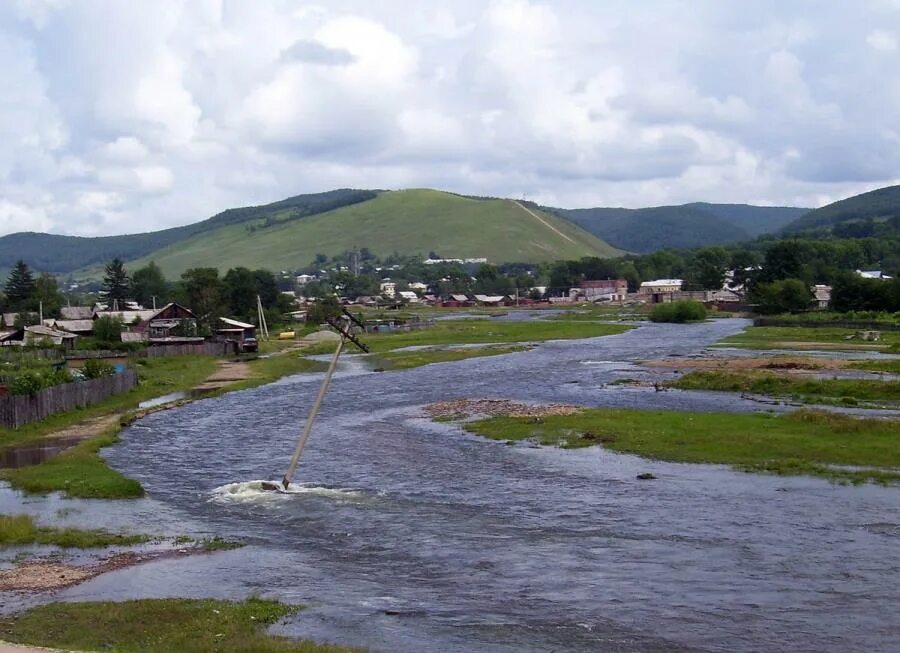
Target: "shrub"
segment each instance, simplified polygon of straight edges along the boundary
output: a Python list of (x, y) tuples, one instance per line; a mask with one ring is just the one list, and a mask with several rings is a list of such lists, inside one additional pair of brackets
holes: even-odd
[(650, 321), (657, 322), (681, 323), (701, 321), (707, 318), (707, 312), (705, 306), (700, 302), (691, 300), (681, 300), (674, 302), (655, 305), (649, 316)]
[(95, 320), (93, 324), (93, 334), (97, 341), (104, 343), (114, 343), (121, 342), (121, 334), (123, 327), (122, 320), (115, 318), (104, 316)]
[(66, 369), (53, 369), (44, 371), (36, 370), (29, 370), (15, 376), (9, 384), (9, 393), (16, 395), (32, 395), (44, 389), (54, 386), (70, 382), (71, 377)]
[(82, 371), (85, 379), (95, 379), (115, 375), (115, 367), (99, 359), (88, 359), (83, 366)]

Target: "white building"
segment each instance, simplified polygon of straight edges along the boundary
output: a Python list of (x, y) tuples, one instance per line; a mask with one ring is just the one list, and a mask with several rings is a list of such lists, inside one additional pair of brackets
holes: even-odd
[(681, 291), (683, 283), (683, 279), (660, 279), (656, 280), (642, 282), (637, 294), (647, 295), (665, 293), (672, 293)]
[(386, 279), (381, 282), (380, 286), (380, 290), (381, 294), (391, 297), (395, 297), (397, 293), (396, 288), (396, 283), (387, 279)]
[(888, 280), (893, 277), (886, 275), (880, 270), (869, 270), (871, 271), (856, 270), (856, 274), (861, 277), (867, 279), (871, 279)]

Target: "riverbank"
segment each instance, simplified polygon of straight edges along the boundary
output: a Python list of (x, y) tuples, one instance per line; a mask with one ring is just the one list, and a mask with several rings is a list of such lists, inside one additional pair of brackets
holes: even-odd
[(568, 414), (549, 414), (541, 417), (506, 415), (462, 423), (464, 429), (477, 435), (510, 442), (531, 441), (538, 444), (574, 448), (600, 445), (613, 451), (673, 462), (727, 464), (739, 470), (786, 475), (812, 475), (838, 482), (900, 484), (900, 430), (896, 421), (856, 418), (817, 411), (804, 410), (782, 415), (595, 409), (584, 409)]
[(123, 653), (150, 651), (177, 651), (181, 653), (210, 653), (214, 651), (228, 651), (232, 653), (354, 653), (362, 650), (270, 635), (266, 629), (303, 608), (257, 597), (235, 602), (209, 599), (151, 599), (117, 602), (52, 603), (36, 607), (16, 615), (0, 619), (0, 632), (3, 638), (11, 642), (70, 650), (113, 650)]

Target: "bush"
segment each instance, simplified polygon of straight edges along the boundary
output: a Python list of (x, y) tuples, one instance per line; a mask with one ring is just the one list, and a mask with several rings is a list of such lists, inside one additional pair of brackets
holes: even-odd
[(56, 385), (60, 385), (71, 381), (71, 377), (66, 369), (53, 369), (44, 371), (36, 370), (26, 371), (14, 377), (9, 384), (9, 393), (15, 395), (33, 395), (42, 390)]
[(93, 324), (93, 333), (96, 340), (102, 343), (116, 343), (121, 342), (121, 334), (123, 329), (123, 325), (121, 319), (104, 316), (95, 320)]
[(81, 370), (85, 379), (96, 379), (115, 375), (115, 367), (99, 359), (88, 359)]
[(690, 300), (681, 300), (674, 302), (655, 305), (648, 318), (654, 322), (681, 323), (701, 321), (706, 319), (707, 315), (707, 311), (705, 307), (701, 302)]

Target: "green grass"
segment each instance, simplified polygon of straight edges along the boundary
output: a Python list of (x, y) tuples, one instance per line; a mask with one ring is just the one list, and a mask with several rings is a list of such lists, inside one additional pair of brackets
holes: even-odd
[(304, 373), (322, 372), (327, 368), (327, 364), (319, 361), (313, 361), (302, 356), (297, 352), (288, 352), (277, 356), (254, 359), (247, 361), (255, 377), (244, 381), (238, 382), (224, 389), (225, 392), (250, 388), (272, 382), (286, 376)]
[[(591, 322), (535, 320), (517, 322), (480, 319), (439, 321), (434, 327), (411, 331), (371, 334), (366, 334), (359, 336), (369, 347), (372, 352), (380, 353), (411, 346), (467, 344), (516, 343), (536, 342), (557, 339), (577, 339), (619, 334), (629, 330), (631, 326)], [(303, 353), (332, 353), (336, 345), (332, 341), (305, 349)]]
[(33, 441), (44, 436), (74, 425), (86, 419), (134, 409), (143, 401), (181, 390), (186, 390), (200, 383), (216, 369), (216, 358), (201, 356), (186, 356), (154, 359), (141, 359), (136, 366), (139, 375), (140, 385), (128, 393), (117, 395), (91, 407), (56, 414), (44, 420), (15, 429), (0, 428), (0, 449)]
[(101, 530), (85, 530), (73, 528), (57, 528), (37, 526), (29, 515), (0, 515), (0, 546), (20, 546), (32, 544), (53, 545), (63, 548), (97, 548), (115, 545), (120, 546), (139, 544), (150, 540), (148, 536), (116, 534)]
[[(853, 418), (816, 411), (801, 411), (785, 415), (716, 413), (595, 409), (569, 415), (534, 418), (499, 417), (463, 424), (468, 431), (490, 438), (513, 441), (534, 438), (543, 444), (575, 448), (600, 444), (612, 450), (673, 462), (729, 464), (743, 470), (790, 475), (798, 474), (819, 476), (841, 482), (900, 483), (900, 424), (896, 421)], [(839, 469), (835, 465), (862, 467), (858, 470)]]
[(128, 268), (138, 268), (153, 259), (170, 279), (193, 267), (221, 267), (226, 260), (228, 267), (246, 266), (250, 268), (291, 269), (312, 261), (317, 253), (336, 255), (351, 249), (363, 241), (372, 252), (384, 256), (396, 251), (405, 255), (426, 254), (437, 247), (443, 256), (461, 258), (486, 257), (493, 263), (524, 261), (536, 262), (580, 258), (586, 256), (614, 256), (621, 252), (567, 220), (540, 212), (540, 216), (565, 236), (550, 229), (509, 200), (473, 200), (434, 190), (407, 190), (383, 193), (374, 199), (303, 219), (290, 221), (248, 233), (244, 224), (230, 225), (183, 240), (156, 251), (130, 264)]
[(849, 368), (875, 372), (882, 372), (896, 374), (900, 374), (900, 360), (867, 360), (851, 362), (848, 366)]
[(14, 487), (27, 493), (41, 494), (58, 491), (71, 498), (116, 499), (141, 498), (144, 494), (144, 489), (139, 483), (110, 468), (98, 454), (101, 449), (118, 441), (118, 433), (121, 427), (117, 426), (103, 435), (87, 439), (75, 446), (39, 464), (13, 469), (0, 470), (0, 477)]
[(856, 338), (848, 339), (846, 338), (856, 334), (856, 330), (836, 328), (780, 327), (751, 327), (746, 328), (742, 333), (721, 340), (715, 345), (751, 349), (821, 349), (887, 351), (900, 346), (900, 332), (881, 332), (881, 340), (876, 342), (867, 342)]
[(404, 370), (435, 363), (456, 361), (473, 358), (492, 356), (528, 350), (526, 346), (488, 346), (479, 348), (455, 349), (437, 349), (389, 352), (377, 355), (372, 359), (377, 369), (386, 370)]
[(680, 389), (724, 391), (796, 397), (805, 400), (817, 400), (824, 403), (853, 404), (858, 401), (900, 401), (900, 381), (863, 380), (857, 379), (816, 379), (748, 370), (733, 372), (714, 370), (696, 370), (667, 385)]
[(288, 639), (267, 634), (265, 628), (295, 613), (301, 608), (269, 600), (252, 598), (239, 602), (206, 599), (151, 599), (116, 602), (53, 603), (32, 608), (22, 613), (0, 619), (0, 633), (5, 640), (33, 645), (88, 651), (113, 651), (117, 653), (209, 653), (225, 651), (232, 653), (350, 653), (349, 648)]

